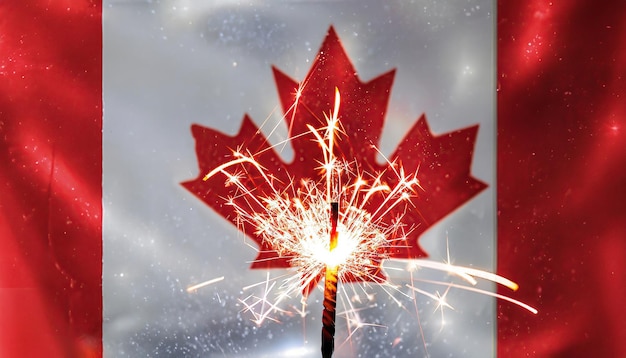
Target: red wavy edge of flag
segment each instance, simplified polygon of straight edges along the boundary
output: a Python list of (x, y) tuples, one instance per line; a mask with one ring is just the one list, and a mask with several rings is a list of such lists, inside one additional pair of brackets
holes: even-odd
[[(613, 2), (600, 5), (590, 0), (557, 4), (542, 1), (498, 3), (498, 272), (519, 282), (521, 288), (514, 296), (540, 308), (537, 317), (505, 302), (498, 302), (498, 355), (502, 357), (621, 357), (626, 355), (626, 312), (620, 307), (626, 299), (626, 207), (624, 197), (626, 178), (626, 111), (625, 106), (626, 40), (625, 3)], [(98, 357), (102, 356), (101, 234), (102, 122), (102, 54), (101, 1), (29, 1), (8, 0), (0, 3), (0, 253), (0, 357)]]

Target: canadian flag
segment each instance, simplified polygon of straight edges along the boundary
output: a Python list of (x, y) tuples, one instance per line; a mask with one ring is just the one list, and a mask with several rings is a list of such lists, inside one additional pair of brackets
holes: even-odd
[[(626, 298), (626, 146), (625, 141), (626, 5), (619, 3), (533, 1), (529, 3), (480, 1), (470, 2), (281, 2), (104, 1), (6, 1), (0, 5), (0, 357), (109, 357), (160, 356), (183, 357), (319, 357), (320, 294), (314, 291), (302, 307), (299, 296), (278, 304), (273, 296), (285, 270), (250, 270), (259, 247), (181, 184), (200, 176), (192, 123), (235, 137), (247, 113), (274, 144), (289, 135), (282, 116), (272, 65), (298, 82), (308, 77), (331, 24), (363, 83), (396, 69), (379, 148), (381, 155), (390, 153), (423, 113), (434, 137), (478, 125), (470, 175), (488, 186), (419, 237), (419, 244), (432, 260), (496, 272), (520, 284), (517, 292), (487, 284), (481, 288), (511, 297), (539, 309), (536, 315), (504, 300), (436, 282), (450, 278), (421, 269), (413, 273), (408, 284), (393, 275), (394, 265), (383, 267), (394, 286), (342, 284), (336, 356), (589, 357), (626, 357), (626, 315), (621, 307)], [(298, 158), (284, 145), (284, 161)]]

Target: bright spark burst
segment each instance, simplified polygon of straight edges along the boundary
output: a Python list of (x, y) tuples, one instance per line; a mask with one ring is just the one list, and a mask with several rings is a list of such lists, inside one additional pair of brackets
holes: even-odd
[(217, 278), (205, 281), (201, 283), (194, 285), (191, 286), (186, 289), (187, 292), (190, 293), (195, 291), (200, 288), (219, 282), (223, 280), (224, 280), (225, 277), (223, 276)]
[[(227, 204), (234, 207), (240, 221), (251, 223), (264, 241), (282, 257), (288, 258), (291, 266), (299, 273), (299, 277), (283, 287), (290, 293), (304, 291), (320, 277), (327, 266), (340, 266), (340, 279), (351, 277), (369, 281), (381, 281), (369, 273), (378, 267), (376, 261), (387, 258), (383, 252), (397, 240), (402, 240), (410, 229), (403, 226), (401, 216), (388, 221), (387, 215), (395, 206), (407, 205), (409, 199), (421, 188), (415, 173), (408, 175), (401, 169), (395, 173), (398, 177), (398, 184), (392, 188), (382, 180), (383, 172), (375, 175), (361, 172), (357, 163), (344, 161), (334, 155), (333, 150), (341, 129), (339, 120), (340, 94), (336, 89), (334, 109), (325, 117), (327, 125), (318, 129), (308, 124), (309, 135), (318, 143), (324, 157), (318, 168), (321, 180), (302, 179), (299, 184), (289, 183), (286, 187), (281, 183), (276, 183), (271, 176), (255, 158), (254, 154), (245, 154), (240, 151), (233, 151), (234, 159), (216, 168), (205, 176), (205, 180), (219, 173), (225, 174), (227, 184), (237, 186), (239, 195), (246, 196), (248, 203), (260, 204), (265, 210), (261, 212), (236, 204), (234, 200), (227, 200)], [(270, 196), (258, 197), (252, 188), (245, 187), (240, 179), (241, 171), (237, 171), (237, 167), (244, 164), (252, 164), (272, 189)], [(334, 251), (329, 249), (329, 202), (338, 202), (340, 209), (338, 230), (340, 239)], [(384, 201), (380, 209), (372, 213), (364, 209), (369, 201), (381, 195)]]
[[(387, 172), (369, 173), (362, 170), (357, 162), (349, 162), (335, 156), (334, 147), (344, 133), (339, 120), (340, 94), (336, 88), (334, 107), (325, 117), (326, 126), (318, 128), (308, 125), (308, 131), (297, 136), (309, 136), (318, 143), (323, 159), (318, 166), (319, 180), (303, 179), (298, 183), (293, 182), (285, 183), (279, 182), (254, 158), (262, 153), (250, 153), (241, 148), (233, 151), (233, 159), (215, 168), (205, 176), (204, 181), (218, 174), (226, 176), (225, 185), (235, 185), (237, 190), (233, 197), (225, 199), (225, 203), (234, 207), (239, 223), (248, 222), (256, 228), (255, 234), (259, 235), (280, 257), (288, 259), (291, 267), (297, 273), (270, 279), (269, 274), (264, 282), (246, 287), (244, 291), (256, 286), (264, 286), (263, 295), (251, 294), (241, 301), (245, 311), (251, 312), (254, 321), (258, 326), (267, 319), (277, 321), (273, 315), (291, 312), (280, 307), (281, 303), (303, 291), (302, 309), (294, 309), (301, 316), (306, 315), (306, 294), (311, 286), (315, 286), (327, 267), (339, 266), (339, 279), (353, 278), (362, 282), (363, 296), (371, 300), (365, 289), (372, 282), (379, 284), (400, 307), (404, 306), (392, 293), (399, 293), (410, 299), (413, 291), (431, 298), (443, 315), (444, 308), (454, 309), (445, 299), (450, 288), (463, 289), (507, 300), (534, 313), (536, 309), (506, 296), (474, 288), (480, 278), (517, 290), (517, 284), (505, 278), (489, 272), (450, 264), (450, 258), (444, 263), (427, 260), (408, 260), (405, 268), (384, 267), (388, 270), (402, 270), (410, 273), (412, 283), (414, 271), (419, 268), (441, 270), (464, 280), (466, 285), (443, 282), (422, 281), (447, 286), (443, 294), (427, 292), (412, 285), (396, 286), (371, 274), (380, 267), (380, 261), (388, 259), (387, 248), (406, 241), (406, 236), (414, 229), (403, 224), (402, 216), (389, 217), (390, 210), (401, 206), (404, 212), (411, 210), (409, 199), (422, 190), (416, 173), (405, 173), (403, 168), (395, 163), (389, 163), (398, 182), (396, 186), (389, 186), (383, 179)], [(361, 303), (361, 294), (352, 288), (353, 294), (344, 293), (340, 300), (346, 308), (341, 314), (346, 319), (350, 330), (348, 338), (357, 330), (369, 324), (362, 321), (354, 302)], [(268, 196), (257, 196), (254, 188), (246, 187), (241, 178), (249, 174), (243, 165), (252, 165), (272, 190)], [(340, 210), (338, 227), (339, 237), (335, 250), (329, 249), (330, 221), (329, 202), (338, 202)], [(371, 199), (384, 200), (376, 211), (370, 212), (364, 209)], [(232, 199), (243, 196), (248, 206), (243, 206)], [(294, 113), (302, 88), (295, 91)], [(284, 146), (290, 139), (271, 147)], [(264, 207), (261, 211), (252, 208)]]

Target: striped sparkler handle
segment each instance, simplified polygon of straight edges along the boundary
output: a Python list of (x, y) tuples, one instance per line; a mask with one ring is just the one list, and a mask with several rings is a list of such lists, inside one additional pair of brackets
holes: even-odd
[[(336, 306), (338, 279), (338, 265), (331, 266), (327, 264), (325, 272), (325, 283), (323, 307), (324, 307), (322, 321), (323, 325), (322, 332), (322, 342), (321, 349), (323, 358), (331, 358), (334, 350), (335, 323), (336, 311)], [(337, 226), (339, 211), (339, 204), (336, 202), (331, 202), (330, 211), (331, 225), (329, 250), (332, 251), (336, 248), (338, 239)]]

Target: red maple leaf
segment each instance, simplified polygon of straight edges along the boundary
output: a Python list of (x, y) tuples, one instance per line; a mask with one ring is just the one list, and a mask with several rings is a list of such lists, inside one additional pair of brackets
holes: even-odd
[[(405, 198), (406, 205), (393, 205), (381, 195), (370, 195), (361, 208), (367, 213), (383, 213), (390, 223), (400, 218), (402, 222), (402, 234), (388, 240), (386, 245), (376, 248), (367, 257), (369, 263), (362, 273), (349, 272), (341, 277), (343, 281), (385, 280), (379, 265), (384, 258), (414, 259), (427, 256), (418, 243), (419, 236), (435, 223), (482, 191), (487, 185), (470, 176), (470, 168), (478, 125), (437, 136), (430, 132), (423, 114), (384, 164), (377, 164), (376, 157), (395, 69), (367, 82), (362, 82), (358, 77), (333, 28), (331, 26), (307, 77), (300, 84), (273, 67), (279, 96), (291, 137), (289, 141), (296, 155), (291, 163), (284, 163), (249, 117), (245, 115), (239, 133), (232, 137), (209, 128), (194, 124), (191, 129), (195, 138), (200, 175), (195, 179), (181, 184), (191, 192), (253, 239), (259, 245), (259, 253), (251, 268), (283, 268), (292, 266), (293, 252), (285, 252), (271, 243), (251, 217), (256, 213), (267, 212), (268, 198), (293, 195), (304, 192), (307, 180), (320, 178), (320, 164), (324, 163), (319, 141), (311, 140), (311, 128), (324, 128), (335, 99), (335, 88), (341, 95), (341, 136), (333, 146), (334, 155), (355, 167), (357, 173), (372, 173), (370, 179), (392, 188), (400, 185), (406, 173), (416, 173), (422, 190)], [(238, 158), (253, 158), (254, 162), (243, 160), (237, 163), (237, 169), (229, 173), (225, 172), (226, 164)], [(306, 287), (315, 286), (323, 273), (323, 269), (313, 274)], [(241, 219), (243, 206), (250, 214), (248, 219)], [(204, 174), (221, 172), (228, 175), (212, 175), (206, 178)], [(276, 187), (286, 188), (277, 194)]]

